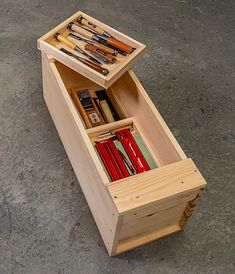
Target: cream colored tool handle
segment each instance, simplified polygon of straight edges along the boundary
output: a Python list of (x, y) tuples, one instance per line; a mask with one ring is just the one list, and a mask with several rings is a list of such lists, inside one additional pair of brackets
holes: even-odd
[(93, 35), (93, 34), (86, 30), (80, 27), (75, 24), (71, 24), (71, 28), (70, 26), (71, 30), (72, 30), (80, 34), (81, 35), (90, 39), (92, 39)]
[(83, 25), (95, 31), (99, 34), (103, 35), (105, 32), (106, 31), (101, 28), (90, 22), (86, 19), (84, 17), (80, 16), (78, 19), (79, 22)]
[(106, 118), (109, 123), (114, 122), (115, 122), (115, 121), (112, 114), (108, 104), (106, 100), (102, 100), (101, 102), (100, 100), (100, 105), (103, 112)]
[(75, 44), (60, 34), (58, 32), (55, 37), (57, 37), (55, 38), (69, 47), (73, 49), (77, 48), (76, 47), (76, 44)]

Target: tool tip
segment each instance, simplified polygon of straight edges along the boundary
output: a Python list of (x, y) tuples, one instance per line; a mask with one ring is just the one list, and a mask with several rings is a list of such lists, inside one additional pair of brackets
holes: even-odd
[(81, 14), (77, 19), (77, 20), (80, 24), (83, 18), (84, 20), (84, 18)]
[(68, 29), (72, 29), (71, 28), (74, 23), (75, 22), (70, 22), (67, 27)]
[(104, 76), (106, 76), (109, 72), (109, 70), (108, 69), (104, 69), (103, 72)]
[(56, 38), (61, 34), (58, 32), (53, 36)]

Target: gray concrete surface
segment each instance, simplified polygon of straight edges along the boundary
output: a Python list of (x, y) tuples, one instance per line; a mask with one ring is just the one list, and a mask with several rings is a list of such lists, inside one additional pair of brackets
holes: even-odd
[[(235, 160), (234, 137), (235, 35), (235, 4), (233, 0), (223, 1), (210, 0), (204, 1), (163, 1), (119, 1), (17, 0), (1, 0), (0, 5), (0, 120), (0, 274), (18, 273), (153, 273), (234, 273), (234, 166)], [(135, 66), (136, 73), (188, 156), (193, 158), (208, 182), (208, 187), (184, 233), (176, 234), (149, 244), (113, 258), (108, 257), (100, 236), (44, 102), (42, 96), (40, 53), (36, 48), (36, 39), (80, 9), (146, 44), (147, 48), (145, 55)]]

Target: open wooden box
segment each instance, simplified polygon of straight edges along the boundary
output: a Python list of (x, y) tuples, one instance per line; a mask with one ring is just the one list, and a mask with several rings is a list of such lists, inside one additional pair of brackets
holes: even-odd
[[(69, 65), (57, 55), (48, 56), (46, 47), (42, 48), (43, 87), (43, 92), (46, 103), (77, 177), (95, 220), (109, 254), (114, 255), (183, 229), (205, 187), (206, 183), (193, 161), (186, 156), (153, 104), (132, 70), (128, 70), (113, 83), (107, 91), (119, 112), (122, 120), (89, 129), (85, 129), (80, 116), (69, 94), (69, 89), (75, 85), (82, 88), (99, 89), (104, 85), (95, 77), (92, 81), (72, 69), (75, 69), (75, 64)], [(149, 171), (114, 182), (110, 182), (104, 171), (95, 151), (93, 141), (94, 135), (112, 129), (120, 128), (131, 124), (141, 136), (149, 150), (158, 167)], [(76, 67), (82, 65), (76, 63)]]
[[(80, 11), (79, 11), (43, 36), (38, 39), (37, 43), (38, 49), (52, 56), (67, 66), (78, 72), (84, 76), (97, 83), (103, 87), (107, 88), (113, 84), (119, 77), (132, 67), (135, 62), (143, 53), (145, 46), (141, 43), (123, 34), (88, 15)], [(101, 27), (107, 31), (117, 39), (131, 46), (136, 49), (130, 54), (124, 57), (118, 53), (117, 60), (114, 64), (103, 64), (103, 67), (109, 69), (109, 74), (105, 76), (95, 71), (72, 57), (68, 56), (64, 53), (58, 49), (62, 47), (82, 57), (78, 52), (70, 49), (65, 45), (62, 44), (54, 38), (54, 37), (57, 32), (66, 36), (70, 32), (75, 33), (67, 28), (67, 27), (70, 22), (75, 22), (80, 15), (82, 15), (93, 23)], [(73, 42), (82, 48), (85, 46), (83, 42), (72, 39)]]

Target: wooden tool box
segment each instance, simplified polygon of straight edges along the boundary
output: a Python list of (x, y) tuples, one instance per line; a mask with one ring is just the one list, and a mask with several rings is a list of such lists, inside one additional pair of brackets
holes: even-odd
[[(38, 40), (38, 46), (42, 54), (43, 92), (44, 98), (51, 115), (87, 201), (109, 254), (115, 255), (175, 232), (183, 230), (197, 203), (206, 184), (205, 180), (191, 159), (186, 156), (150, 99), (134, 73), (130, 68), (143, 51), (145, 46), (87, 15), (82, 12), (78, 12)], [(135, 51), (120, 62), (109, 66), (110, 74), (106, 76), (101, 75), (58, 50), (54, 45), (53, 35), (57, 32), (67, 32), (66, 26), (70, 21), (74, 21), (80, 14), (102, 27), (120, 40), (136, 47)], [(157, 165), (155, 169), (114, 182), (110, 182), (99, 160), (94, 148), (94, 142), (97, 135), (120, 127), (131, 126), (142, 138)], [(105, 87), (121, 118), (119, 121), (87, 129), (85, 128), (78, 111), (73, 102), (69, 93), (70, 88), (75, 86), (83, 89), (98, 90)]]

